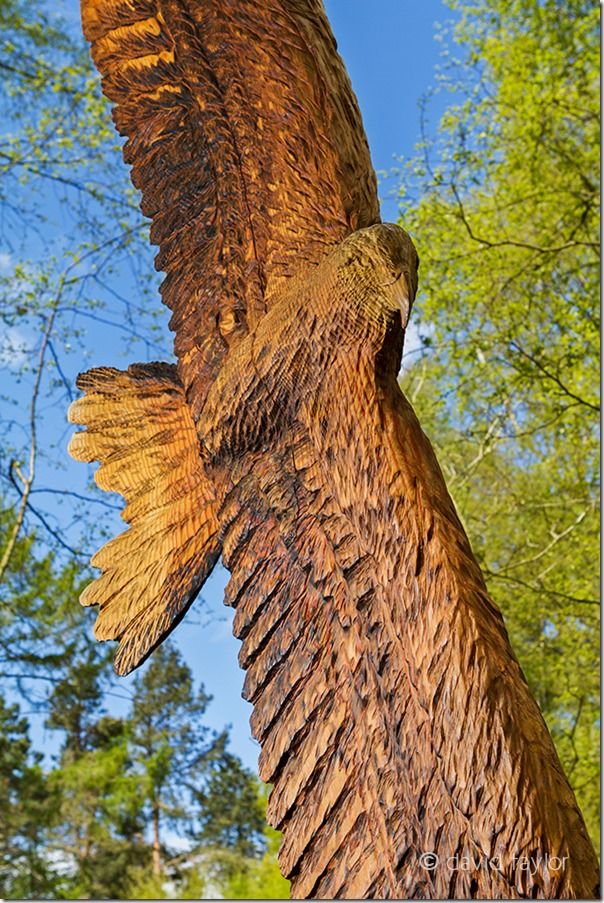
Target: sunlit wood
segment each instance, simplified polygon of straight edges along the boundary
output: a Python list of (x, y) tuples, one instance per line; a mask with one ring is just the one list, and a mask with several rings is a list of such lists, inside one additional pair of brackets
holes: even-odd
[(405, 329), (417, 285), (417, 254), (408, 236), (396, 226), (380, 224), (376, 185), (357, 105), (319, 0), (84, 0), (81, 16), (119, 131), (128, 138), (124, 152), (160, 249), (156, 265), (167, 273), (161, 293), (172, 313), (177, 368), (158, 364), (84, 373), (70, 419), (86, 428), (72, 439), (71, 454), (83, 461), (101, 460), (96, 482), (125, 496), (128, 529), (92, 559), (102, 572), (81, 601), (100, 606), (97, 637), (121, 640), (115, 667), (122, 674), (137, 666), (181, 618), (220, 555), (231, 574), (225, 601), (236, 608), (234, 631), (242, 641), (240, 663), (246, 671), (244, 694), (253, 704), (252, 731), (262, 745), (260, 776), (273, 785), (268, 818), (285, 833), (279, 862), (296, 898), (592, 897), (598, 866), (580, 812), (449, 497), (435, 456), (397, 382)]

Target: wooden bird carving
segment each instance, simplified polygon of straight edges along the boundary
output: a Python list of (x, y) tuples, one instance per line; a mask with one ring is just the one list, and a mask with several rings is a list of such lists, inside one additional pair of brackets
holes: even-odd
[(450, 499), (434, 453), (397, 383), (404, 333), (417, 285), (418, 256), (405, 231), (380, 221), (376, 182), (356, 102), (320, 0), (82, 0), (82, 22), (120, 133), (128, 138), (123, 152), (158, 247), (157, 267), (166, 273), (161, 296), (172, 312), (177, 364), (134, 365), (125, 372), (101, 368), (78, 377), (83, 396), (70, 407), (70, 420), (86, 428), (73, 437), (69, 450), (79, 461), (100, 461), (97, 484), (125, 496), (127, 529), (91, 559), (103, 573), (85, 592), (81, 602), (99, 606), (96, 636), (121, 641), (114, 665), (120, 674), (136, 668), (181, 620), (220, 556), (231, 575), (224, 601), (236, 609), (234, 625), (245, 675), (244, 696), (253, 703), (252, 732), (261, 744), (260, 777), (273, 785), (267, 817), (284, 835), (278, 861), (297, 898), (591, 897), (598, 882), (597, 862), (581, 814)]

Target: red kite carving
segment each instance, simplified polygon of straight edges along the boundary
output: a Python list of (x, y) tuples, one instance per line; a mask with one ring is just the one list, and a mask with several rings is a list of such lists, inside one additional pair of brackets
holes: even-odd
[(120, 641), (115, 668), (123, 674), (139, 665), (183, 617), (220, 555), (231, 574), (225, 601), (236, 608), (234, 624), (246, 673), (244, 695), (253, 702), (252, 730), (262, 745), (260, 776), (273, 785), (268, 819), (285, 834), (279, 862), (296, 898), (591, 897), (599, 880), (595, 854), (545, 724), (512, 652), (500, 613), (491, 602), (431, 447), (397, 383), (404, 333), (417, 284), (417, 254), (408, 236), (399, 227), (380, 223), (376, 184), (357, 104), (319, 0), (83, 0), (81, 19), (120, 133), (128, 137), (124, 150), (159, 252), (156, 266), (166, 273), (161, 295), (171, 310), (177, 363), (94, 370), (78, 378), (84, 396), (71, 407), (71, 420), (87, 428), (73, 437), (70, 452), (81, 461), (101, 461), (96, 482), (125, 496), (127, 529), (92, 558), (103, 574), (85, 592), (82, 603), (100, 606), (96, 636)]

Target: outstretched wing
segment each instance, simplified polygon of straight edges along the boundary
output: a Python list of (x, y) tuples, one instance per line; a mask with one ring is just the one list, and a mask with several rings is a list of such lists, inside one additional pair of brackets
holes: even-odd
[(69, 420), (87, 428), (73, 435), (68, 451), (79, 461), (102, 462), (94, 477), (100, 488), (122, 494), (128, 503), (122, 515), (130, 527), (93, 555), (92, 562), (103, 574), (86, 588), (81, 598), (82, 605), (100, 605), (95, 634), (99, 640), (121, 639), (114, 669), (123, 675), (139, 665), (183, 617), (218, 558), (220, 549), (214, 499), (202, 467), (196, 430), (175, 367), (165, 364), (132, 365), (127, 372), (101, 367), (80, 375), (76, 385), (85, 392), (69, 409)]
[(161, 247), (155, 265), (168, 273), (162, 287), (163, 300), (171, 309), (179, 371), (196, 419), (203, 399), (203, 387), (213, 377), (228, 346), (256, 323), (284, 279), (300, 267), (317, 262), (328, 248), (354, 230), (380, 221), (376, 182), (356, 100), (319, 0), (82, 0), (83, 32), (92, 43), (92, 56), (103, 77), (103, 90), (116, 105), (114, 116), (119, 132), (128, 137), (123, 156), (132, 166), (132, 180), (142, 191), (144, 213), (152, 218), (151, 241)]
[[(273, 785), (267, 817), (285, 835), (278, 859), (283, 873), (292, 880), (292, 898), (410, 899), (530, 896), (526, 874), (491, 868), (488, 857), (507, 857), (538, 842), (539, 857), (551, 849), (567, 854), (559, 838), (581, 836), (589, 850), (585, 830), (545, 726), (511, 650), (499, 611), (493, 606), (429, 444), (391, 375), (387, 384), (376, 379), (374, 358), (360, 353), (331, 367), (314, 398), (309, 398), (292, 435), (276, 440), (272, 449), (239, 462), (233, 473), (234, 486), (218, 514), (225, 529), (224, 560), (232, 574), (225, 600), (236, 608), (233, 630), (242, 641), (239, 663), (247, 670), (243, 695), (253, 703), (252, 731), (261, 744), (260, 777)], [(453, 871), (442, 864), (465, 855), (478, 865)], [(556, 896), (541, 873), (535, 880), (543, 896)], [(563, 897), (568, 876), (561, 873), (551, 879)], [(513, 802), (520, 800), (524, 806), (521, 825)], [(442, 868), (432, 869), (434, 854)]]
[[(239, 662), (246, 672), (243, 696), (254, 705), (251, 730), (262, 746), (259, 764), (260, 778), (273, 785), (266, 817), (284, 836), (279, 855), (280, 870), (291, 880), (293, 899), (371, 898), (402, 899), (400, 869), (418, 820), (401, 789), (410, 778), (396, 730), (407, 705), (412, 708), (403, 661), (391, 660), (392, 641), (391, 598), (385, 589), (385, 570), (374, 558), (372, 522), (374, 498), (365, 499), (366, 534), (360, 534), (355, 519), (360, 511), (345, 511), (330, 486), (329, 464), (321, 460), (306, 430), (300, 426), (291, 446), (283, 443), (278, 449), (240, 465), (235, 485), (220, 514), (226, 531), (223, 558), (232, 575), (224, 599), (235, 608), (234, 632), (242, 641)], [(349, 474), (350, 505), (356, 505), (355, 481), (364, 482), (363, 474)], [(411, 723), (422, 724), (414, 710)]]

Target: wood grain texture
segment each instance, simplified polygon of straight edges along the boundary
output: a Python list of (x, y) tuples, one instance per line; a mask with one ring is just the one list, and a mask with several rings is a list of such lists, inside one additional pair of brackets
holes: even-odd
[(102, 576), (87, 587), (81, 598), (82, 604), (100, 606), (94, 634), (100, 640), (122, 639), (115, 661), (116, 672), (124, 674), (140, 664), (183, 617), (220, 555), (217, 523), (213, 492), (204, 475), (195, 428), (175, 367), (167, 364), (132, 365), (127, 372), (101, 367), (80, 375), (76, 384), (86, 394), (70, 406), (69, 420), (87, 428), (72, 437), (68, 452), (78, 461), (102, 462), (94, 477), (99, 488), (122, 494), (128, 504), (121, 515), (130, 527), (93, 556), (92, 564), (102, 570)]
[(245, 695), (253, 704), (252, 729), (262, 746), (259, 774), (272, 785), (268, 819), (284, 833), (279, 862), (296, 898), (589, 898), (597, 893), (598, 865), (578, 807), (452, 504), (432, 450), (397, 383), (404, 333), (417, 285), (418, 255), (404, 230), (379, 222), (375, 182), (358, 110), (319, 0), (83, 0), (82, 20), (121, 132), (128, 136), (125, 153), (160, 250), (157, 265), (167, 273), (162, 296), (173, 312), (178, 372), (167, 365), (137, 366), (124, 373), (102, 369), (80, 377), (85, 396), (72, 407), (72, 419), (85, 426), (70, 449), (82, 461), (100, 460), (99, 485), (125, 495), (130, 528), (92, 559), (104, 571), (82, 601), (100, 605), (97, 635), (122, 640), (115, 665), (123, 672), (137, 665), (181, 617), (220, 554), (231, 575), (224, 600), (235, 608), (234, 631), (240, 639)]
[[(263, 391), (274, 400), (284, 382), (287, 402), (258, 441), (244, 425), (222, 434), (231, 455), (230, 487), (218, 513), (224, 532), (223, 560), (232, 574), (225, 601), (236, 608), (234, 632), (242, 641), (240, 664), (247, 670), (243, 695), (254, 704), (251, 729), (261, 744), (260, 777), (273, 785), (267, 816), (285, 835), (278, 860), (296, 898), (558, 898), (594, 895), (598, 880), (597, 863), (585, 826), (545, 725), (511, 649), (501, 615), (491, 601), (429, 443), (396, 383), (402, 343), (401, 311), (383, 289), (387, 272), (411, 272), (416, 263), (412, 246), (404, 237), (397, 255), (394, 227), (380, 226), (345, 241), (299, 289), (300, 299), (284, 298), (282, 333), (277, 336), (267, 316), (267, 332), (256, 330), (271, 381), (239, 375), (230, 388), (248, 402), (248, 391), (264, 408)], [(205, 447), (218, 463), (227, 452), (211, 429), (215, 415), (212, 396), (202, 414)], [(440, 865), (434, 870), (423, 867), (422, 853), (436, 853)], [(297, 353), (286, 310), (296, 307)]]
[(152, 218), (151, 241), (161, 247), (155, 265), (167, 273), (162, 289), (163, 300), (171, 309), (179, 371), (196, 419), (208, 380), (212, 380), (229, 348), (258, 322), (281, 283), (300, 267), (317, 262), (325, 251), (352, 231), (379, 221), (376, 184), (358, 108), (320, 0), (205, 0), (199, 3), (177, 0), (82, 0), (82, 23), (95, 62), (103, 76), (103, 90), (115, 104), (114, 117), (119, 132), (127, 137), (123, 158), (132, 165), (132, 182), (143, 191), (142, 211)]

